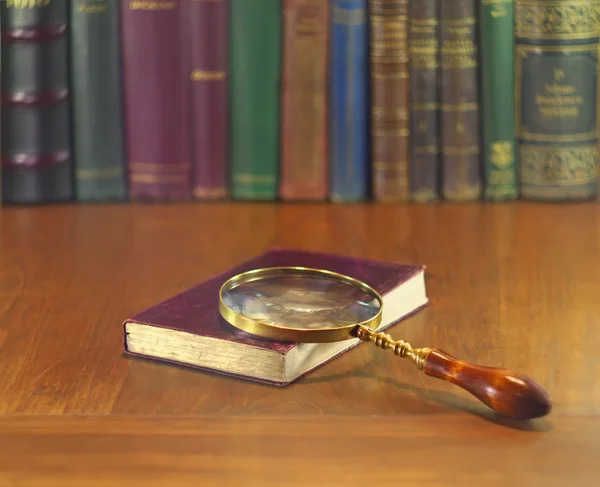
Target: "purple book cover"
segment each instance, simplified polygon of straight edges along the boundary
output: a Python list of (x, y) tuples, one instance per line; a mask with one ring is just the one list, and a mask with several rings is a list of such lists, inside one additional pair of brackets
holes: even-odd
[(344, 274), (367, 283), (383, 295), (423, 270), (423, 266), (407, 265), (305, 251), (288, 249), (272, 249), (260, 255), (141, 312), (125, 320), (124, 327), (129, 321), (159, 327), (168, 328), (219, 339), (233, 341), (271, 350), (285, 354), (298, 344), (273, 341), (254, 337), (230, 325), (220, 316), (218, 308), (218, 297), (219, 289), (226, 280), (241, 272), (263, 267), (284, 266), (300, 266), (324, 269)]
[(123, 0), (121, 6), (122, 62), (127, 159), (130, 199), (135, 200), (185, 200), (191, 198), (191, 154), (188, 46), (186, 40), (186, 3), (181, 0), (156, 0), (152, 2)]
[(191, 67), (190, 82), (191, 82), (193, 194), (196, 199), (221, 199), (228, 195), (228, 104), (228, 0), (197, 1), (187, 0), (189, 4)]

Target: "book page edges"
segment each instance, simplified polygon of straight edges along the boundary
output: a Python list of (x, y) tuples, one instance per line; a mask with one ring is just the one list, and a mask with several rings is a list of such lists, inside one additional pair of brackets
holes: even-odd
[[(125, 325), (125, 349), (128, 354), (172, 363), (185, 365), (276, 385), (286, 385), (359, 344), (359, 339), (351, 339), (340, 342), (315, 344), (311, 343), (300, 343), (286, 354), (250, 345), (203, 336), (166, 328), (161, 328), (129, 320)], [(377, 331), (385, 330), (427, 304), (428, 300), (425, 290), (424, 272), (421, 270), (383, 296), (384, 304), (382, 322)]]

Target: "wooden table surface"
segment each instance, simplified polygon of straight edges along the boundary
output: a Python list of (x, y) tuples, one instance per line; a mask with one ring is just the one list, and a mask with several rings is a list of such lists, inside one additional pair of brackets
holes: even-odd
[[(359, 485), (552, 486), (598, 485), (600, 481), (600, 207), (596, 204), (550, 205), (521, 203), (426, 206), (217, 204), (47, 206), (0, 208), (0, 486), (128, 486), (135, 485), (254, 486)], [(551, 393), (554, 408), (548, 417), (523, 423), (501, 420), (463, 390), (425, 375), (409, 363), (369, 345), (361, 345), (288, 388), (281, 389), (122, 355), (122, 322), (127, 316), (185, 289), (274, 245), (295, 247), (427, 266), (428, 307), (389, 331), (416, 346), (435, 346), (476, 363), (507, 367), (531, 375)]]

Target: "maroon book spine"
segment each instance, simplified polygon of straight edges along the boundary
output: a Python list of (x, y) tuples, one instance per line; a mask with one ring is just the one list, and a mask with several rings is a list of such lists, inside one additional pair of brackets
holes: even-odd
[(186, 35), (187, 10), (183, 0), (121, 0), (122, 60), (125, 128), (127, 143), (127, 160), (130, 198), (134, 200), (185, 200), (191, 198), (191, 153), (189, 77), (188, 51)]
[(228, 150), (228, 84), (228, 0), (189, 0), (190, 17), (191, 80), (193, 193), (195, 199), (221, 199), (228, 196)]

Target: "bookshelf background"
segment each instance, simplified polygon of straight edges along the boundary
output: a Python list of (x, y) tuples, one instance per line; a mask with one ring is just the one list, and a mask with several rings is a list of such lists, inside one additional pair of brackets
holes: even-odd
[(600, 1), (482, 0), (6, 0), (1, 2), (2, 202), (7, 205), (61, 202), (274, 201), (437, 203), (442, 201), (595, 200), (597, 192)]

